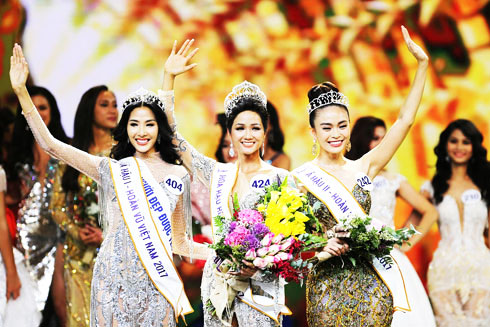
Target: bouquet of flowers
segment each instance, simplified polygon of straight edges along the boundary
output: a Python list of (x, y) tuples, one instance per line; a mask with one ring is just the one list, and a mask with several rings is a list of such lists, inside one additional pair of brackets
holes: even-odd
[(265, 188), (265, 192), (255, 209), (240, 209), (235, 195), (234, 202), (234, 213), (230, 220), (220, 216), (214, 217), (215, 223), (218, 227), (216, 243), (210, 246), (216, 251), (221, 263), (218, 269), (223, 272), (230, 270), (237, 271), (243, 266), (255, 267), (267, 274), (272, 274), (282, 277), (287, 281), (301, 281), (313, 264), (301, 259), (300, 253), (324, 246), (328, 241), (314, 234), (321, 233), (321, 225), (313, 213), (306, 196), (288, 185), (286, 178), (281, 184), (275, 183)]
[(365, 217), (356, 217), (350, 220), (341, 220), (340, 227), (348, 233), (346, 241), (349, 245), (348, 259), (356, 266), (356, 258), (364, 258), (371, 262), (374, 257), (381, 258), (385, 258), (385, 262), (391, 263), (392, 259), (389, 255), (395, 245), (401, 246), (403, 243), (408, 241), (414, 234), (418, 233), (412, 224), (410, 228), (403, 228), (396, 230), (388, 226), (377, 223), (375, 219), (367, 216)]

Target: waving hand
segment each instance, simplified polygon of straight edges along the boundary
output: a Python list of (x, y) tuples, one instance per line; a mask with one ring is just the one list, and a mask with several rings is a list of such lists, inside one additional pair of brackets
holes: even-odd
[(198, 51), (198, 47), (189, 52), (193, 43), (194, 43), (194, 39), (191, 40), (187, 39), (178, 51), (176, 53), (177, 41), (174, 41), (171, 53), (165, 63), (164, 68), (165, 72), (172, 75), (176, 76), (185, 72), (193, 68), (197, 65), (196, 63), (192, 64), (188, 64), (188, 63), (196, 53)]
[(15, 44), (14, 46), (12, 55), (10, 59), (10, 65), (11, 63), (10, 72), (10, 78), (12, 87), (15, 93), (22, 88), (25, 87), (26, 83), (29, 73), (28, 65), (21, 48), (19, 44)]

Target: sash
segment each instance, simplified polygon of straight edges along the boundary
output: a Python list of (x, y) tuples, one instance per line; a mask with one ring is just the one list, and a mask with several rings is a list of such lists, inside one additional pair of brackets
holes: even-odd
[[(238, 164), (232, 164), (216, 163), (211, 181), (210, 198), (211, 217), (222, 216), (229, 219), (232, 217), (232, 212), (229, 206), (229, 200), (238, 175)], [(280, 314), (287, 315), (293, 314), (285, 305), (284, 293), (276, 299), (258, 295), (254, 295), (249, 283), (248, 288), (243, 292), (239, 292), (237, 297), (243, 302), (266, 315), (278, 323)], [(276, 298), (273, 284), (254, 280), (254, 284), (258, 286), (265, 292)], [(214, 243), (214, 230), (216, 230), (214, 219), (212, 219), (213, 241)]]
[(193, 312), (191, 305), (185, 293), (183, 283), (174, 265), (172, 255), (171, 212), (168, 198), (162, 188), (154, 178), (144, 162), (133, 157), (128, 157), (117, 162), (109, 161), (110, 169), (116, 195), (122, 216), (139, 258), (150, 279), (159, 292), (164, 296), (174, 309), (175, 319)]
[[(355, 217), (366, 217), (366, 214), (351, 192), (336, 178), (313, 163), (309, 162), (294, 170), (292, 173), (306, 188), (310, 192), (317, 198), (325, 204), (333, 216), (338, 221), (342, 218), (349, 220)], [(378, 274), (390, 291), (392, 295), (394, 303), (394, 309), (402, 311), (411, 311), (406, 290), (404, 279), (401, 270), (393, 256), (393, 263), (387, 263), (384, 258), (374, 258), (372, 264)], [(382, 224), (373, 219), (372, 226), (381, 226)]]

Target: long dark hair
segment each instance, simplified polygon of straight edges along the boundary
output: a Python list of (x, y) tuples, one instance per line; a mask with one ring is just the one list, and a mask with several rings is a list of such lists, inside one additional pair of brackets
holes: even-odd
[[(73, 146), (83, 151), (87, 152), (92, 144), (94, 144), (94, 138), (92, 126), (94, 122), (94, 112), (97, 98), (101, 92), (108, 91), (108, 87), (104, 85), (100, 85), (91, 88), (83, 94), (77, 108), (74, 121), (74, 133), (72, 143)], [(79, 190), (78, 178), (80, 174), (80, 172), (70, 166), (68, 166), (65, 171), (62, 178), (62, 186), (65, 191), (73, 191), (75, 192)]]
[(276, 109), (272, 103), (268, 101), (267, 104), (267, 111), (269, 115), (269, 130), (267, 136), (267, 143), (274, 151), (282, 153), (284, 144), (284, 135), (281, 129), (278, 114)]
[(471, 121), (464, 119), (459, 119), (450, 123), (444, 131), (440, 135), (439, 142), (433, 150), (437, 157), (436, 166), (436, 172), (432, 180), (432, 184), (434, 191), (434, 199), (436, 203), (440, 203), (443, 198), (443, 194), (448, 190), (449, 186), (448, 181), (451, 177), (452, 173), (451, 164), (447, 151), (447, 146), (449, 138), (454, 130), (459, 130), (471, 141), (472, 147), (472, 156), (468, 162), (467, 173), (475, 185), (479, 188), (483, 198), (488, 206), (490, 203), (490, 167), (487, 158), (487, 151), (482, 144), (483, 138), (481, 133)]
[[(308, 91), (308, 96), (309, 102), (311, 102), (322, 94), (327, 93), (330, 91), (339, 92), (339, 90), (334, 83), (327, 81), (322, 83), (321, 83), (314, 86)], [(314, 123), (318, 109), (313, 111), (309, 114), (309, 121), (310, 127), (314, 128)], [(347, 107), (343, 105), (337, 104), (334, 104), (343, 107), (346, 111), (349, 118), (349, 111)]]
[[(17, 163), (27, 163), (32, 164), (34, 160), (33, 150), (34, 138), (32, 133), (28, 126), (26, 121), (22, 113), (22, 109), (19, 104), (14, 124), (13, 139), (9, 153), (9, 162), (8, 167), (12, 177), (16, 175), (15, 171)], [(64, 130), (61, 122), (60, 113), (56, 100), (50, 91), (43, 87), (37, 86), (28, 86), (27, 89), (31, 97), (38, 95), (45, 97), (49, 104), (50, 108), (50, 121), (47, 127), (52, 135), (57, 139), (66, 143), (70, 141)]]
[(3, 149), (5, 140), (4, 139), (4, 135), (6, 132), (8, 128), (8, 126), (14, 122), (15, 116), (12, 112), (8, 107), (1, 107), (0, 110), (0, 165), (4, 164), (3, 163), (3, 154), (4, 156)]
[(216, 115), (217, 121), (217, 125), (218, 123), (221, 128), (221, 135), (219, 141), (218, 146), (215, 153), (215, 158), (216, 158), (218, 162), (225, 163), (225, 161), (222, 150), (225, 137), (227, 133), (226, 122), (226, 116), (224, 113), (220, 113)]
[(355, 123), (351, 131), (351, 135), (350, 139), (351, 143), (351, 150), (345, 154), (345, 157), (352, 160), (356, 160), (362, 157), (366, 153), (370, 151), (370, 144), (374, 137), (374, 132), (377, 127), (382, 127), (386, 129), (386, 126), (383, 120), (372, 116), (367, 116), (363, 117), (360, 117)]
[(172, 142), (173, 134), (168, 122), (167, 118), (163, 111), (155, 103), (151, 102), (149, 103), (135, 102), (126, 107), (123, 112), (120, 120), (114, 131), (114, 140), (118, 143), (112, 148), (110, 157), (117, 160), (132, 156), (134, 155), (136, 150), (129, 141), (127, 130), (127, 126), (131, 112), (135, 109), (143, 106), (148, 108), (153, 112), (158, 126), (159, 134), (159, 142), (155, 143), (155, 150), (159, 153), (161, 158), (166, 162), (172, 164), (181, 164), (182, 161), (175, 147)]

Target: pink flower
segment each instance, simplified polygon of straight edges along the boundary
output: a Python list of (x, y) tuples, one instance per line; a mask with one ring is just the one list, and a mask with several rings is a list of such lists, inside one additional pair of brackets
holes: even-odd
[(271, 255), (273, 255), (280, 251), (280, 245), (276, 244), (272, 244), (269, 248), (268, 254)]
[(256, 251), (256, 255), (259, 257), (263, 257), (269, 253), (269, 247), (267, 246), (265, 247), (260, 248)]
[(257, 211), (252, 209), (243, 209), (238, 212), (238, 220), (244, 224), (249, 225), (253, 225), (257, 223), (260, 223), (264, 221), (263, 217), (260, 212)]
[(288, 249), (294, 244), (295, 240), (293, 237), (289, 237), (291, 238), (288, 238), (285, 242), (280, 245), (280, 251), (284, 251)]
[(233, 231), (227, 235), (224, 242), (226, 245), (235, 246), (243, 244), (243, 241), (248, 234), (249, 232), (244, 226), (238, 225)]
[(270, 232), (268, 233), (267, 233), (261, 241), (261, 245), (266, 246), (270, 246), (272, 239), (274, 236), (274, 234)]
[(272, 243), (277, 244), (281, 242), (283, 240), (284, 236), (281, 232), (280, 234), (276, 235), (272, 240)]
[(260, 258), (258, 257), (253, 260), (254, 267), (255, 266), (260, 269), (263, 269), (268, 268), (272, 265), (269, 261), (264, 258)]
[(250, 251), (249, 249), (245, 255), (245, 259), (251, 261), (255, 259), (257, 255), (256, 254), (256, 253), (254, 249), (250, 249)]
[(284, 252), (280, 252), (275, 255), (276, 259), (277, 258), (281, 261), (288, 261), (292, 259), (293, 257), (293, 255), (289, 253)]

